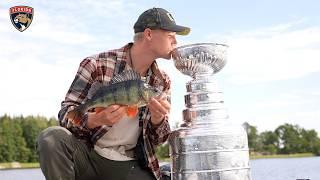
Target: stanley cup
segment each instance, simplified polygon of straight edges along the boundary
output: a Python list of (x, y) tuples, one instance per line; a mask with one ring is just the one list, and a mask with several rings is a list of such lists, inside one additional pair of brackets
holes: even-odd
[(183, 122), (180, 127), (171, 134), (169, 140), (171, 157), (172, 161), (171, 176), (173, 180), (250, 180), (249, 153), (248, 146), (247, 135), (243, 127), (239, 125), (233, 125), (229, 120), (227, 110), (224, 106), (223, 93), (218, 89), (214, 74), (220, 71), (226, 65), (226, 54), (227, 46), (222, 44), (204, 43), (199, 43), (178, 47), (173, 52), (173, 58), (176, 68), (184, 74), (192, 77), (194, 79), (186, 84), (187, 92), (185, 96), (185, 104), (186, 108), (183, 112)]

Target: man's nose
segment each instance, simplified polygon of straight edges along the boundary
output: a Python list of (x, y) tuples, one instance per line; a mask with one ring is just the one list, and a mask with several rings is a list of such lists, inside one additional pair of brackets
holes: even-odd
[(174, 37), (173, 40), (172, 44), (175, 48), (176, 47), (177, 43), (176, 37)]

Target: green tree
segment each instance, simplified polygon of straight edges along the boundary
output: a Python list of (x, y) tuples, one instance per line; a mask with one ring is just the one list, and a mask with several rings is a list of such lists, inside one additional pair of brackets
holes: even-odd
[(320, 143), (317, 132), (314, 130), (308, 130), (302, 129), (301, 132), (302, 143), (302, 147), (304, 150), (304, 152), (311, 152), (315, 154), (319, 154), (319, 141)]
[(262, 144), (262, 151), (267, 152), (271, 154), (275, 154), (277, 153), (278, 141), (278, 137), (274, 132), (270, 131), (265, 131), (260, 134), (260, 141)]
[(303, 152), (302, 139), (300, 134), (301, 130), (299, 126), (297, 125), (284, 124), (284, 125), (279, 126), (275, 131), (278, 137), (278, 148), (281, 154), (282, 153), (286, 154), (295, 153), (299, 153)]
[(22, 120), (23, 137), (25, 138), (27, 145), (31, 152), (28, 159), (29, 162), (37, 162), (38, 160), (38, 156), (36, 150), (36, 144), (37, 138), (40, 132), (44, 129), (48, 127), (48, 120), (44, 117), (39, 116), (35, 117), (31, 116), (28, 116)]
[(315, 155), (320, 156), (320, 140), (319, 137), (315, 145), (316, 146), (314, 146), (312, 151)]
[(259, 151), (261, 148), (261, 144), (259, 140), (259, 136), (257, 128), (258, 127), (252, 126), (248, 123), (246, 122), (241, 126), (243, 126), (247, 133), (248, 137), (248, 145), (250, 149), (250, 151)]
[(36, 152), (36, 143), (37, 137), (41, 131), (49, 126), (58, 125), (57, 120), (53, 117), (48, 120), (44, 117), (39, 116), (33, 117), (35, 116), (29, 116), (25, 118), (21, 116), (12, 118), (6, 115), (0, 117), (0, 162), (9, 162), (13, 161), (26, 162), (34, 162), (38, 161), (38, 156)]
[(20, 118), (13, 119), (5, 115), (5, 116), (1, 117), (0, 120), (0, 138), (1, 136), (0, 144), (1, 142), (0, 151), (0, 161), (3, 162), (9, 162), (14, 161), (27, 162), (30, 151), (26, 146), (26, 144), (25, 140), (22, 135), (23, 132), (20, 123), (21, 123)]
[(58, 126), (59, 124), (58, 125), (58, 121), (55, 117), (51, 117), (48, 122), (47, 125), (47, 127), (54, 126)]
[(166, 143), (164, 144), (163, 144), (157, 147), (156, 152), (157, 157), (161, 159), (167, 158), (171, 157), (169, 155), (169, 145), (170, 144)]
[(12, 127), (11, 123), (11, 119), (9, 116), (5, 115), (4, 116), (0, 118), (0, 144), (1, 142), (0, 151), (0, 162), (9, 162), (13, 161), (14, 157), (14, 152), (13, 154), (14, 148), (14, 143), (13, 134), (11, 133)]
[(20, 117), (17, 117), (19, 118), (14, 118), (12, 119), (13, 129), (14, 129), (12, 133), (14, 134), (15, 146), (15, 156), (14, 160), (16, 161), (23, 162), (28, 162), (28, 156), (30, 156), (31, 152), (29, 148), (28, 149), (27, 144), (23, 136), (23, 131), (21, 125), (22, 119), (24, 118)]

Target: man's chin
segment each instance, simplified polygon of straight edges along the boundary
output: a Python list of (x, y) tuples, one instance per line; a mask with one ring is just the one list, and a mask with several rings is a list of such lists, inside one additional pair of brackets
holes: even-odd
[(171, 53), (170, 55), (162, 56), (161, 58), (163, 59), (170, 60), (172, 56)]
[(172, 50), (168, 55), (168, 59), (167, 57), (168, 60), (172, 59), (172, 54), (173, 56), (172, 52)]
[(168, 60), (172, 59), (172, 52), (170, 52), (170, 53), (162, 55), (162, 56), (158, 58), (160, 58)]

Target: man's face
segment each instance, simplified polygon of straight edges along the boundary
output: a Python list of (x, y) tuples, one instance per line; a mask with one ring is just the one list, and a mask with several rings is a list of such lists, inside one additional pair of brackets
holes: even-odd
[(176, 32), (174, 32), (163, 30), (158, 29), (156, 30), (152, 30), (152, 34), (151, 45), (152, 49), (156, 55), (160, 58), (170, 59), (172, 50), (176, 47), (177, 43), (176, 38)]

